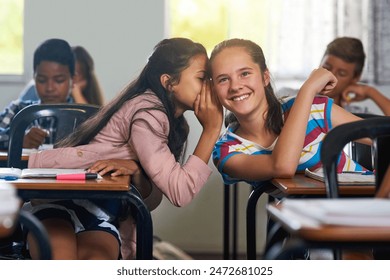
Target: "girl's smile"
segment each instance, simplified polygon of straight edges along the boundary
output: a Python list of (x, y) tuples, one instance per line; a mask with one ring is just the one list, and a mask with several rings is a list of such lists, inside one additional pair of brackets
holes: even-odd
[(231, 100), (236, 101), (241, 101), (245, 100), (249, 98), (249, 94), (243, 94), (245, 95), (236, 96), (232, 98), (231, 99)]
[(247, 116), (252, 113), (259, 114), (266, 109), (267, 101), (266, 101), (264, 88), (265, 84), (262, 73), (258, 64), (256, 64), (244, 48), (240, 47), (230, 47), (223, 50), (214, 57), (211, 65), (213, 78), (214, 90), (218, 97), (222, 105), (237, 116), (243, 115)]

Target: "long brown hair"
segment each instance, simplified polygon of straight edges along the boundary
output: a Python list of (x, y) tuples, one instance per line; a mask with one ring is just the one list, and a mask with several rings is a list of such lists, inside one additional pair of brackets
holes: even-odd
[[(152, 104), (149, 108), (142, 109), (142, 111), (158, 110), (163, 112), (167, 115), (170, 126), (168, 138), (168, 146), (178, 161), (182, 155), (189, 131), (189, 127), (187, 122), (183, 115), (176, 118), (174, 116), (176, 109), (172, 98), (173, 94), (167, 91), (160, 81), (161, 75), (167, 74), (171, 77), (170, 84), (173, 85), (179, 83), (182, 71), (190, 66), (190, 60), (194, 57), (201, 54), (207, 56), (207, 52), (203, 45), (194, 42), (185, 38), (172, 38), (163, 40), (156, 45), (152, 54), (149, 58), (147, 63), (138, 77), (134, 80), (124, 89), (120, 95), (106, 105), (102, 107), (96, 115), (79, 126), (76, 132), (75, 132), (58, 145), (63, 147), (80, 145), (89, 143), (108, 122), (111, 118), (122, 106), (127, 101), (132, 99), (137, 96), (148, 94), (147, 90), (150, 89), (159, 99), (161, 103)], [(127, 138), (123, 143), (124, 146), (131, 137), (130, 133)], [(130, 126), (130, 131), (132, 125), (136, 119), (133, 117)], [(138, 112), (133, 115), (136, 116)]]
[(94, 66), (94, 62), (91, 56), (86, 49), (81, 46), (73, 46), (72, 49), (76, 59), (76, 63), (80, 63), (80, 65), (85, 75), (87, 81), (87, 85), (85, 89), (84, 89), (82, 93), (85, 98), (89, 104), (97, 105), (101, 107), (104, 103), (103, 93), (99, 83), (96, 76)]

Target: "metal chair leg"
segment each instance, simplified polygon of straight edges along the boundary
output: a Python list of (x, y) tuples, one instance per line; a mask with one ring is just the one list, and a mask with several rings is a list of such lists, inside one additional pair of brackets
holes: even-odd
[(52, 259), (51, 247), (48, 234), (46, 230), (39, 220), (35, 216), (29, 212), (21, 210), (19, 216), (19, 222), (35, 237), (39, 251), (40, 255), (39, 259), (44, 260), (48, 260)]
[(132, 187), (129, 196), (129, 200), (131, 204), (135, 216), (137, 228), (137, 243), (136, 258), (142, 260), (149, 260), (153, 259), (153, 228), (151, 215), (149, 210), (148, 210), (136, 188)]
[(251, 193), (249, 197), (246, 212), (247, 246), (247, 259), (251, 260), (255, 260), (256, 258), (256, 208), (258, 200), (263, 193), (264, 193), (265, 189), (262, 185), (259, 187), (255, 188)]
[(249, 196), (246, 211), (246, 225), (247, 233), (246, 231), (247, 241), (247, 259), (252, 260), (256, 259), (256, 211), (257, 203), (261, 195), (269, 191), (274, 191), (275, 187), (267, 180), (264, 184), (255, 188), (254, 189)]

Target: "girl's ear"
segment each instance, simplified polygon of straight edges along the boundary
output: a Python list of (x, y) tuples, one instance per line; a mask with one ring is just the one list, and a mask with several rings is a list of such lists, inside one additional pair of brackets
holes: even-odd
[(265, 70), (263, 75), (264, 85), (266, 87), (269, 85), (270, 81), (270, 74), (268, 70), (269, 69)]
[(168, 74), (164, 74), (160, 76), (160, 81), (163, 87), (168, 91), (172, 91), (172, 85), (170, 83), (170, 76)]

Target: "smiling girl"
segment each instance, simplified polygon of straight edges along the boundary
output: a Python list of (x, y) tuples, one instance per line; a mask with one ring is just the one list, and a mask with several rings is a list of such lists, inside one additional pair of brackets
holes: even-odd
[[(222, 42), (215, 47), (210, 57), (213, 85), (213, 89), (223, 106), (230, 112), (226, 119), (228, 126), (225, 133), (221, 136), (215, 146), (213, 153), (213, 159), (226, 184), (231, 184), (241, 181), (245, 181), (253, 186), (258, 186), (264, 181), (274, 177), (285, 178), (290, 178), (298, 171), (302, 171), (306, 168), (314, 169), (321, 166), (320, 157), (320, 149), (323, 138), (330, 129), (343, 123), (359, 120), (360, 119), (333, 103), (332, 99), (326, 97), (334, 88), (337, 82), (333, 74), (327, 70), (322, 68), (314, 70), (302, 86), (297, 96), (282, 100), (277, 100), (271, 85), (269, 72), (262, 49), (252, 41), (240, 39), (231, 39)], [(350, 159), (343, 153), (338, 166), (339, 170), (361, 170), (364, 168)]]

